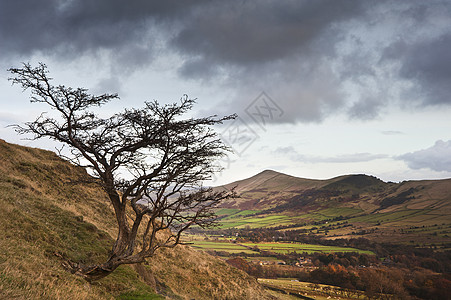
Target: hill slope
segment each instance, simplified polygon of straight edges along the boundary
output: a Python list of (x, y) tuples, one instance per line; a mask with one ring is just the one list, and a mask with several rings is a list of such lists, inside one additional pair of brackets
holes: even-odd
[(288, 207), (304, 211), (323, 205), (327, 207), (334, 206), (339, 202), (341, 206), (356, 206), (367, 212), (373, 212), (380, 211), (384, 212), (396, 210), (401, 206), (420, 209), (427, 208), (448, 210), (451, 206), (451, 179), (434, 180), (407, 181), (400, 183), (387, 183), (375, 177), (361, 174), (355, 175), (346, 175), (324, 180), (320, 180), (299, 178), (269, 170), (267, 170), (249, 178), (222, 186), (227, 189), (235, 188), (240, 198), (223, 203), (221, 207), (228, 208), (267, 210), (281, 211), (281, 207)]
[(269, 209), (285, 203), (292, 197), (306, 190), (314, 188), (320, 188), (328, 183), (320, 180), (303, 179), (269, 170), (266, 170), (258, 174), (249, 178), (231, 183), (223, 186), (223, 188), (230, 189), (235, 188), (236, 192), (241, 196), (221, 205), (226, 208), (253, 209)]
[(111, 248), (116, 232), (113, 212), (103, 192), (97, 187), (84, 184), (69, 184), (70, 180), (86, 178), (86, 172), (59, 158), (52, 152), (13, 145), (0, 140), (0, 221), (0, 299), (133, 299), (139, 296), (149, 299), (162, 299), (155, 291), (171, 299), (245, 299), (264, 299), (269, 297), (253, 278), (219, 260), (201, 252), (195, 252), (190, 247), (184, 246), (162, 250), (147, 265), (129, 266), (122, 266), (111, 275), (91, 285), (79, 277), (65, 271), (61, 264), (67, 259), (86, 263), (103, 261)]
[[(360, 235), (381, 240), (397, 239), (402, 242), (411, 241), (424, 243), (451, 242), (451, 179), (435, 180), (406, 181), (401, 183), (385, 182), (375, 177), (361, 174), (341, 176), (326, 180), (303, 179), (268, 170), (247, 179), (235, 182), (218, 188), (235, 189), (241, 197), (221, 204), (223, 209), (218, 212), (223, 218), (224, 228), (264, 227), (284, 226), (288, 229), (301, 229), (305, 232), (319, 234), (332, 238), (346, 237)], [(316, 231), (311, 230), (314, 226)]]
[[(291, 204), (302, 210), (308, 209), (309, 204), (314, 204), (318, 198), (332, 198), (337, 195), (343, 196), (366, 192), (386, 191), (386, 187), (393, 186), (374, 177), (365, 175), (347, 175), (325, 180), (305, 179), (292, 176), (270, 170), (266, 170), (258, 174), (247, 179), (241, 180), (219, 187), (228, 189), (235, 188), (236, 192), (240, 195), (240, 198), (222, 204), (222, 207), (229, 208), (249, 209), (251, 208), (260, 210), (275, 209), (283, 205)], [(300, 199), (312, 201), (304, 202)]]

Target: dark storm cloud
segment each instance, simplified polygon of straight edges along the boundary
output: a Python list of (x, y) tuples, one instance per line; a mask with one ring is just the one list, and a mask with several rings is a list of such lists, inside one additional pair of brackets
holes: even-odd
[(131, 62), (136, 65), (135, 58), (148, 58), (152, 53), (153, 46), (156, 42), (149, 33), (156, 23), (164, 24), (165, 23), (172, 24), (185, 12), (203, 1), (180, 2), (176, 1), (152, 1), (138, 0), (125, 2), (117, 0), (45, 0), (41, 1), (27, 0), (17, 0), (15, 1), (0, 1), (0, 48), (3, 58), (13, 56), (28, 56), (38, 52), (67, 58), (104, 49), (116, 51), (119, 56), (123, 54), (123, 64)]
[(84, 51), (100, 48), (124, 47), (129, 42), (135, 43), (148, 36), (149, 29), (155, 28), (171, 35), (171, 30), (175, 29), (175, 37), (171, 42), (182, 54), (201, 59), (210, 58), (219, 63), (249, 64), (260, 63), (285, 58), (294, 54), (314, 40), (318, 34), (333, 23), (347, 18), (360, 11), (360, 1), (346, 0), (338, 3), (330, 0), (312, 1), (262, 1), (258, 2), (236, 1), (210, 1), (206, 0), (190, 1), (158, 1), (138, 0), (125, 2), (118, 0), (45, 0), (41, 1), (29, 0), (17, 0), (15, 1), (0, 1), (0, 31), (2, 54), (30, 54), (35, 51), (53, 51), (60, 48)]
[(449, 32), (433, 39), (429, 38), (411, 43), (402, 40), (395, 43), (386, 50), (384, 59), (394, 59), (401, 62), (401, 66), (399, 70), (399, 75), (403, 78), (410, 80), (415, 84), (415, 88), (412, 88), (406, 96), (412, 100), (424, 105), (447, 104), (451, 104), (451, 32)]
[(451, 140), (445, 141), (439, 140), (431, 147), (426, 149), (420, 150), (413, 152), (407, 153), (398, 157), (397, 159), (405, 161), (411, 169), (421, 169), (425, 168), (440, 172), (443, 171), (451, 172)]
[[(176, 54), (182, 59), (182, 64), (174, 68), (183, 80), (196, 80), (228, 91), (223, 104), (216, 107), (224, 107), (224, 113), (235, 112), (240, 113), (264, 90), (286, 113), (272, 122), (319, 122), (330, 114), (347, 113), (351, 118), (370, 119), (378, 116), (391, 101), (392, 93), (386, 82), (395, 83), (399, 79), (413, 83), (414, 88), (405, 89), (399, 102), (409, 106), (413, 99), (423, 105), (450, 104), (451, 50), (451, 13), (449, 1), (372, 1), (345, 0), (287, 1), (268, 0), (264, 1), (237, 1), (201, 0), (196, 1), (100, 0), (18, 0), (12, 1), (0, 0), (0, 61), (26, 61), (34, 54), (41, 54), (53, 59), (72, 60), (77, 57), (107, 53), (112, 74), (99, 85), (120, 84), (120, 77), (151, 65), (155, 57)], [(391, 26), (391, 22), (403, 22), (403, 26)], [(349, 85), (357, 91), (351, 98)]]
[[(172, 41), (172, 45), (188, 58), (181, 72), (186, 76), (201, 76), (205, 72), (197, 67), (201, 64), (207, 70), (212, 67), (232, 65), (242, 69), (265, 65), (280, 60), (296, 57), (303, 53), (315, 52), (314, 45), (319, 36), (332, 29), (333, 24), (349, 18), (361, 12), (361, 2), (346, 0), (341, 2), (323, 0), (319, 1), (276, 1), (244, 2), (224, 1), (224, 4), (197, 11), (195, 15)], [(333, 50), (333, 44), (336, 38), (328, 36), (330, 44), (320, 51), (324, 54), (331, 54)], [(197, 73), (191, 72), (193, 64)]]
[(274, 99), (284, 112), (283, 117), (272, 120), (274, 122), (319, 122), (329, 113), (340, 109), (343, 105), (344, 95), (337, 77), (331, 65), (331, 60), (336, 54), (335, 44), (343, 37), (338, 28), (339, 24), (362, 14), (364, 7), (360, 1), (277, 1), (252, 2), (248, 1), (238, 5), (234, 2), (227, 2), (220, 9), (216, 6), (206, 10), (197, 11), (195, 16), (178, 34), (170, 43), (186, 59), (179, 73), (186, 78), (198, 78), (212, 82), (220, 81), (228, 88), (232, 87), (235, 92), (226, 102), (229, 112), (236, 112), (240, 115), (258, 94), (265, 91)]

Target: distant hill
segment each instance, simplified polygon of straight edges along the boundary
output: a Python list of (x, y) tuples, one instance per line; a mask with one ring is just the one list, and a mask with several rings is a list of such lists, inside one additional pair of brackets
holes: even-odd
[(173, 249), (163, 249), (145, 265), (129, 266), (122, 266), (109, 276), (90, 285), (80, 277), (65, 271), (62, 265), (66, 259), (87, 263), (104, 261), (117, 233), (112, 208), (102, 191), (97, 186), (80, 183), (69, 183), (75, 180), (81, 182), (88, 177), (84, 169), (76, 167), (61, 159), (53, 152), (10, 144), (0, 139), (0, 299), (194, 299), (266, 299), (268, 296), (254, 278), (205, 253), (196, 251), (187, 246), (179, 246)]
[(266, 170), (254, 176), (219, 187), (219, 189), (229, 189), (234, 188), (241, 197), (222, 203), (219, 213), (224, 221), (224, 227), (265, 227), (284, 226), (288, 228), (311, 228), (310, 224), (319, 225), (316, 230), (308, 233), (322, 234), (330, 238), (348, 237), (361, 235), (380, 240), (392, 238), (387, 234), (391, 230), (394, 236), (402, 235), (400, 242), (435, 242), (451, 241), (451, 179), (407, 181), (399, 183), (385, 182), (375, 177), (362, 174), (346, 175), (324, 180), (319, 180), (300, 178), (269, 170)]
[(293, 197), (307, 190), (320, 188), (328, 183), (320, 180), (303, 179), (269, 170), (266, 170), (258, 174), (247, 179), (238, 181), (219, 187), (229, 189), (235, 188), (235, 190), (241, 197), (222, 204), (222, 207), (230, 208), (249, 209), (266, 209), (273, 208), (286, 203)]
[(258, 174), (247, 179), (238, 181), (222, 186), (222, 188), (230, 189), (234, 188), (241, 197), (225, 203), (221, 206), (228, 208), (252, 209), (276, 209), (281, 206), (290, 205), (295, 208), (305, 210), (318, 203), (318, 199), (327, 199), (331, 200), (337, 197), (342, 197), (355, 195), (361, 193), (372, 193), (386, 190), (392, 184), (388, 184), (373, 176), (361, 175), (347, 175), (325, 180), (320, 180), (300, 178), (270, 170), (266, 170)]

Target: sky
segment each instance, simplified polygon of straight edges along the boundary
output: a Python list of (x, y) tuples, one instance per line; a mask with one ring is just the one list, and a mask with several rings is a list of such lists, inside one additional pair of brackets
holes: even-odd
[(145, 101), (156, 100), (162, 103), (176, 102), (185, 94), (198, 100), (191, 115), (197, 116), (238, 114), (238, 118), (215, 129), (234, 152), (218, 163), (224, 168), (208, 184), (218, 185), (249, 177), (267, 169), (305, 178), (325, 179), (346, 174), (369, 174), (387, 181), (451, 178), (451, 0), (372, 1), (368, 0), (262, 1), (230, 0), (157, 1), (141, 0), (126, 1), (114, 0), (0, 0), (0, 138), (12, 143), (54, 150), (57, 144), (47, 141), (31, 141), (17, 135), (9, 125), (32, 121), (47, 107), (29, 103), (29, 92), (23, 92), (19, 86), (11, 86), (9, 68), (20, 67), (22, 63), (46, 63), (55, 84), (88, 88), (92, 94), (119, 93), (120, 100), (108, 104), (99, 113), (106, 116), (130, 107), (143, 107)]

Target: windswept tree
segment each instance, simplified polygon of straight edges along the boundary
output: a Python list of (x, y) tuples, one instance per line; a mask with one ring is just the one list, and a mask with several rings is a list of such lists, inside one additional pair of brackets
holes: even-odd
[(110, 101), (119, 98), (117, 94), (90, 95), (86, 89), (52, 85), (46, 65), (41, 63), (36, 68), (27, 63), (20, 68), (8, 69), (14, 76), (10, 79), (12, 83), (21, 85), (24, 90), (31, 89), (31, 102), (45, 103), (57, 112), (58, 118), (43, 113), (34, 121), (21, 126), (16, 125), (16, 131), (21, 134), (32, 134), (34, 139), (49, 138), (68, 146), (71, 154), (65, 156), (76, 164), (87, 168), (106, 193), (114, 209), (118, 235), (106, 262), (93, 265), (70, 264), (72, 270), (90, 281), (102, 278), (114, 271), (119, 265), (140, 263), (153, 256), (156, 250), (163, 247), (173, 247), (180, 243), (181, 233), (191, 226), (209, 227), (215, 225), (215, 216), (212, 209), (222, 200), (234, 196), (233, 193), (214, 191), (201, 185), (203, 181), (211, 178), (214, 172), (219, 171), (214, 162), (229, 150), (210, 126), (235, 118), (234, 115), (218, 118), (214, 116), (202, 118), (182, 118), (192, 108), (195, 101), (183, 96), (179, 104), (161, 105), (156, 102), (146, 102), (144, 107), (139, 109), (127, 109), (108, 118), (100, 118), (93, 112), (93, 108), (101, 106)]

